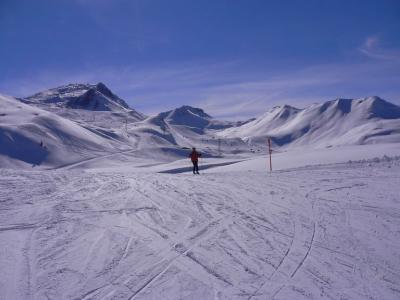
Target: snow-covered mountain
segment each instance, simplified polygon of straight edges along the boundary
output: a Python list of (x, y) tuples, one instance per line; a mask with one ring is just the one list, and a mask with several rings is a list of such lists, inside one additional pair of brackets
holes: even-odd
[[(185, 105), (181, 107), (152, 116), (141, 122), (134, 124), (130, 128), (135, 134), (141, 136), (141, 142), (152, 145), (174, 146), (188, 148), (193, 147), (197, 147), (211, 153), (221, 152), (221, 147), (225, 147), (225, 153), (244, 151), (248, 151), (248, 145), (239, 138), (228, 138), (221, 139), (216, 134), (223, 129), (242, 125), (245, 122), (238, 122), (220, 121), (213, 118), (201, 109)], [(229, 150), (227, 146), (229, 143)]]
[(122, 136), (110, 131), (86, 128), (74, 122), (50, 112), (22, 103), (15, 98), (0, 95), (0, 167), (11, 166), (37, 166), (54, 167), (97, 156), (132, 149), (129, 144)]
[(39, 105), (54, 106), (75, 109), (83, 109), (97, 111), (124, 111), (130, 109), (126, 102), (111, 92), (102, 82), (95, 85), (91, 84), (70, 84), (50, 89), (30, 96), (23, 99), (26, 103)]
[[(232, 155), (266, 152), (266, 138), (271, 137), (275, 151), (301, 147), (316, 148), (323, 148), (336, 146), (381, 143), (400, 143), (400, 107), (376, 97), (357, 99), (338, 99), (319, 104), (314, 104), (302, 109), (286, 105), (274, 107), (259, 117), (243, 122), (220, 121), (215, 119), (201, 109), (186, 105), (148, 117), (128, 107), (127, 103), (114, 94), (102, 82), (95, 85), (87, 84), (72, 84), (48, 90), (20, 100), (10, 97), (1, 97), (0, 134), (1, 149), (0, 162), (4, 167), (5, 156), (13, 161), (18, 160), (26, 163), (59, 166), (95, 156), (103, 156), (107, 153), (118, 153), (128, 150), (132, 156), (170, 161), (187, 155), (188, 148), (196, 147), (207, 156)], [(42, 140), (47, 149), (39, 147)]]
[[(299, 109), (289, 106), (275, 107), (260, 117), (244, 124), (217, 121), (201, 109), (185, 106), (144, 119), (128, 122), (129, 111), (102, 111), (67, 107), (61, 102), (31, 101), (29, 106), (14, 97), (0, 96), (0, 246), (0, 295), (0, 299), (249, 299), (398, 299), (400, 282), (399, 238), (400, 108), (377, 97), (354, 100), (340, 99)], [(276, 145), (293, 151), (273, 152), (273, 171), (269, 172), (267, 155), (252, 156), (251, 152), (264, 148), (266, 136), (272, 137)], [(195, 145), (204, 154), (200, 160), (201, 175), (192, 175), (188, 152)], [(368, 145), (328, 147), (356, 143)], [(42, 168), (58, 169), (49, 173)], [(208, 157), (217, 154), (223, 157)]]
[(275, 146), (286, 147), (304, 146), (325, 147), (349, 144), (364, 144), (386, 142), (400, 142), (400, 107), (386, 101), (378, 97), (369, 97), (360, 99), (338, 99), (320, 104), (314, 104), (303, 109), (295, 108), (287, 105), (274, 107), (255, 120), (241, 126), (224, 130), (218, 133), (220, 137), (237, 137), (241, 138), (250, 144), (265, 144), (266, 138), (270, 136)]
[(186, 126), (195, 129), (203, 131), (208, 129), (212, 130), (216, 130), (239, 126), (245, 123), (240, 121), (236, 122), (228, 121), (222, 121), (215, 119), (206, 113), (205, 113), (203, 109), (185, 105), (178, 108), (168, 111), (160, 113), (156, 116), (150, 117), (148, 121), (157, 124), (163, 123), (167, 123), (170, 125), (177, 125)]
[(19, 99), (23, 102), (54, 113), (62, 117), (72, 120), (81, 124), (105, 128), (119, 128), (125, 125), (125, 123), (131, 123), (144, 120), (146, 116), (130, 107), (125, 101), (114, 94), (110, 89), (100, 82), (96, 84), (70, 84), (47, 90), (25, 98)]

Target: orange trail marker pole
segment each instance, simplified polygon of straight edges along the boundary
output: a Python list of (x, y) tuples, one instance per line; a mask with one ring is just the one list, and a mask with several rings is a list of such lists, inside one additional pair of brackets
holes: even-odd
[(268, 138), (268, 142), (269, 156), (270, 168), (270, 172), (272, 172), (272, 156), (271, 158), (272, 154), (271, 144), (271, 140), (272, 139)]

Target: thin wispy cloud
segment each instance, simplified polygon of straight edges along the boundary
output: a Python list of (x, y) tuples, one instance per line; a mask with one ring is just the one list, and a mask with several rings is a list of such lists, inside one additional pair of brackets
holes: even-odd
[(376, 59), (385, 60), (389, 60), (400, 61), (400, 50), (398, 49), (384, 48), (381, 41), (380, 37), (376, 35), (372, 35), (372, 36), (367, 37), (364, 42), (359, 49), (359, 51), (368, 57)]

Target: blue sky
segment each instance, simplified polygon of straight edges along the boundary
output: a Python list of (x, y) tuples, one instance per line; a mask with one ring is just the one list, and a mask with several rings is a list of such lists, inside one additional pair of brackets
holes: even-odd
[(258, 115), (274, 105), (289, 104), (299, 107), (340, 97), (352, 98), (377, 95), (400, 105), (400, 1), (378, 0), (351, 1), (329, 0), (275, 0), (214, 0), (210, 1), (160, 0), (0, 0), (0, 93), (18, 96), (26, 96), (45, 89), (72, 82), (103, 82), (136, 109), (151, 114), (186, 104), (202, 107), (210, 114), (220, 118), (240, 119)]

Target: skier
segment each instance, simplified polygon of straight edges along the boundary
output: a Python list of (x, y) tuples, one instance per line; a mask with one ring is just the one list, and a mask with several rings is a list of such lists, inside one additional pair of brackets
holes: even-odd
[(198, 163), (198, 158), (201, 157), (201, 153), (197, 152), (195, 148), (193, 146), (192, 151), (189, 156), (192, 162), (193, 166), (193, 174), (199, 174)]

